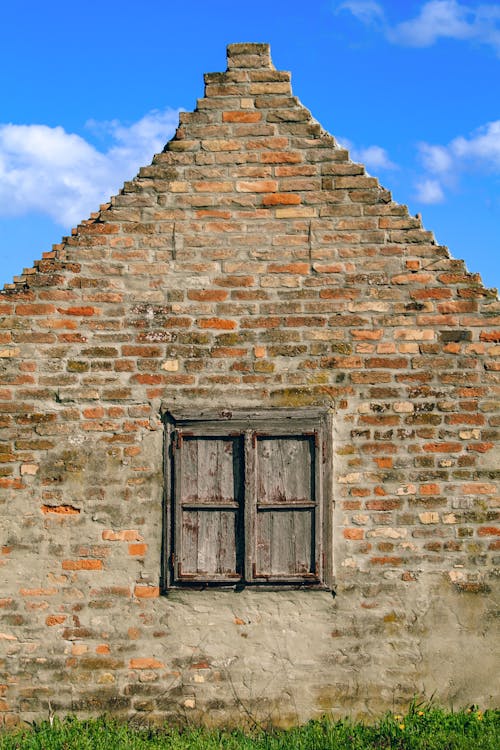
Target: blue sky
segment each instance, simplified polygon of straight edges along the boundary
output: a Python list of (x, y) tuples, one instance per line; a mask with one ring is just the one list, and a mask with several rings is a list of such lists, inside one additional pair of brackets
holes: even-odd
[(292, 71), (293, 91), (321, 124), (392, 191), (395, 200), (422, 214), (424, 226), (472, 271), (481, 273), (485, 285), (500, 287), (500, 3), (465, 0), (394, 1), (356, 0), (253, 0), (241, 3), (236, 0), (144, 0), (98, 1), (20, 0), (2, 4), (0, 19), (0, 285), (11, 280), (119, 189), (172, 136), (180, 110), (192, 110), (203, 93), (203, 73), (225, 70), (225, 45), (245, 41), (269, 42), (275, 68)]

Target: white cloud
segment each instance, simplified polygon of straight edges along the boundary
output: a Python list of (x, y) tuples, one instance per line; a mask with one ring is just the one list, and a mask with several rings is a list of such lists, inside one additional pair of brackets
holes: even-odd
[(500, 57), (500, 4), (496, 3), (482, 4), (472, 7), (457, 0), (430, 0), (422, 5), (417, 16), (411, 19), (391, 25), (387, 19), (383, 7), (375, 2), (354, 1), (345, 2), (338, 6), (338, 10), (347, 10), (366, 25), (379, 25), (389, 42), (403, 46), (426, 47), (433, 45), (441, 38), (472, 41), (488, 45), (494, 48)]
[(452, 154), (448, 148), (444, 146), (427, 144), (426, 142), (419, 144), (420, 157), (426, 169), (434, 174), (445, 173), (451, 171), (453, 164)]
[(354, 149), (353, 153), (356, 159), (367, 166), (370, 169), (378, 170), (379, 169), (392, 170), (398, 168), (396, 164), (391, 161), (385, 149), (377, 145), (372, 145), (365, 148)]
[(348, 0), (337, 7), (339, 8), (336, 10), (345, 10), (349, 11), (360, 21), (368, 25), (384, 21), (384, 10), (378, 3), (371, 0)]
[(480, 127), (471, 133), (468, 137), (460, 136), (455, 138), (446, 145), (436, 145), (425, 143), (419, 144), (419, 153), (421, 162), (430, 176), (421, 180), (417, 185), (417, 196), (422, 202), (429, 203), (441, 202), (444, 198), (444, 188), (454, 187), (458, 183), (460, 175), (465, 172), (472, 173), (476, 172), (500, 174), (500, 119)]
[(461, 160), (465, 163), (484, 165), (489, 171), (500, 172), (500, 119), (489, 123), (475, 131), (470, 138), (458, 137), (453, 140), (449, 147), (457, 159)]
[(390, 41), (403, 45), (421, 47), (429, 46), (435, 43), (439, 37), (448, 37), (458, 39), (472, 38), (474, 25), (473, 20), (466, 20), (471, 14), (471, 9), (464, 6), (453, 0), (431, 0), (422, 7), (419, 15), (413, 19), (403, 22), (388, 30), (387, 35)]
[(415, 197), (419, 202), (426, 204), (434, 204), (444, 202), (444, 192), (438, 180), (428, 178), (417, 182)]
[(373, 145), (366, 147), (356, 147), (348, 138), (339, 138), (338, 141), (342, 147), (348, 149), (350, 153), (350, 157), (353, 161), (361, 163), (366, 166), (368, 170), (373, 169), (375, 173), (379, 170), (391, 170), (398, 169), (397, 165), (391, 161), (386, 150), (378, 145)]
[(460, 136), (456, 137), (446, 146), (423, 143), (419, 144), (420, 155), (426, 169), (435, 174), (448, 175), (469, 169), (475, 170), (484, 170), (495, 173), (500, 173), (500, 119), (480, 127), (471, 133), (468, 137)]
[(160, 151), (172, 135), (178, 121), (178, 110), (168, 109), (149, 113), (129, 127), (117, 121), (102, 123), (89, 122), (90, 126), (106, 134), (112, 142), (107, 150), (101, 151), (78, 134), (67, 133), (61, 126), (0, 124), (0, 214), (6, 216), (24, 215), (33, 212), (45, 214), (64, 227), (76, 224), (119, 190), (125, 179), (130, 179), (142, 165), (149, 164), (154, 153)]

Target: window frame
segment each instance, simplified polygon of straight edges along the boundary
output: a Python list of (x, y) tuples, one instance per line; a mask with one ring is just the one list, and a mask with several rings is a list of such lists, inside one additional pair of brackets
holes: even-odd
[[(331, 488), (332, 444), (332, 413), (320, 408), (288, 409), (277, 409), (196, 410), (188, 409), (164, 412), (164, 469), (165, 477), (162, 579), (162, 590), (189, 588), (226, 587), (239, 589), (249, 586), (257, 588), (306, 588), (331, 590), (333, 584), (332, 523), (333, 502)], [(210, 505), (182, 500), (180, 490), (183, 462), (180, 452), (184, 439), (213, 437), (226, 440), (239, 438), (243, 463), (239, 486), (243, 487), (240, 505), (232, 503), (226, 507), (224, 501)], [(241, 570), (237, 575), (219, 574), (198, 575), (182, 571), (179, 558), (183, 560), (182, 533), (182, 514), (190, 505), (194, 510), (209, 509), (233, 510), (240, 515), (239, 526), (236, 520), (235, 543), (235, 554), (238, 559), (237, 544), (242, 545)], [(314, 495), (310, 501), (285, 501), (279, 504), (259, 502), (257, 496), (259, 440), (276, 438), (305, 438), (315, 447), (311, 449), (311, 483)], [(284, 511), (292, 512), (310, 511), (311, 515), (311, 572), (297, 574), (275, 574), (259, 571), (257, 565), (257, 514)]]

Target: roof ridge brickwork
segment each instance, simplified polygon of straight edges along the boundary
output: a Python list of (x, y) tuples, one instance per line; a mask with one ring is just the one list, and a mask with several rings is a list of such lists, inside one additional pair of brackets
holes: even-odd
[[(269, 43), (236, 43), (227, 46), (227, 70), (223, 72), (205, 74), (205, 97), (198, 100), (195, 112), (181, 112), (179, 125), (174, 136), (166, 145), (163, 153), (155, 156), (150, 166), (142, 167), (134, 180), (126, 182), (120, 193), (72, 230), (71, 237), (65, 237), (30, 268), (26, 269), (9, 284), (4, 285), (4, 294), (24, 290), (36, 282), (34, 277), (40, 273), (45, 276), (65, 268), (66, 248), (74, 243), (74, 238), (86, 233), (86, 228), (103, 221), (108, 210), (128, 203), (126, 196), (144, 186), (144, 181), (166, 180), (173, 192), (179, 189), (178, 180), (168, 180), (174, 170), (181, 171), (186, 160), (181, 154), (190, 155), (200, 166), (209, 166), (209, 154), (204, 160), (195, 153), (208, 148), (210, 140), (223, 141), (232, 130), (238, 141), (226, 142), (223, 148), (228, 152), (227, 164), (231, 164), (230, 151), (240, 151), (246, 147), (241, 138), (250, 137), (252, 147), (273, 149), (273, 141), (264, 141), (279, 131), (289, 136), (282, 143), (282, 150), (289, 150), (289, 155), (268, 155), (268, 163), (290, 164), (300, 149), (332, 148), (336, 151), (326, 159), (332, 166), (324, 165), (321, 171), (321, 191), (318, 202), (327, 197), (327, 191), (353, 187), (355, 192), (350, 191), (351, 196), (370, 203), (370, 196), (361, 194), (378, 191), (377, 201), (391, 206), (387, 212), (402, 217), (397, 220), (398, 228), (386, 235), (389, 240), (405, 230), (412, 230), (413, 235), (405, 234), (405, 240), (436, 245), (433, 235), (422, 227), (420, 216), (412, 218), (404, 204), (392, 204), (391, 193), (380, 186), (377, 178), (367, 175), (364, 165), (351, 162), (347, 150), (337, 145), (334, 136), (326, 132), (292, 93), (290, 72), (276, 70), (271, 60)], [(446, 247), (435, 248), (443, 270), (442, 259), (449, 258), (452, 269), (459, 269), (475, 282), (481, 278), (468, 272), (463, 261), (451, 258)], [(314, 218), (328, 216), (328, 208), (314, 212), (312, 199), (302, 210), (289, 208), (290, 215)], [(296, 198), (281, 192), (277, 195), (266, 197), (267, 205), (285, 205)], [(338, 209), (332, 209), (332, 216), (336, 215)], [(176, 158), (167, 154), (179, 154)], [(387, 229), (391, 222), (386, 219)]]

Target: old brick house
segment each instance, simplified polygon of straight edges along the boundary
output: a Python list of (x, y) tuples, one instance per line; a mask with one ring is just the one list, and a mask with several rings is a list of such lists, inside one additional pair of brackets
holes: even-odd
[(112, 712), (154, 720), (173, 717), (227, 723), (257, 718), (285, 724), (326, 713), (369, 714), (406, 704), (415, 693), (449, 704), (494, 704), (498, 664), (495, 660), (495, 567), (499, 557), (497, 476), (499, 313), (498, 298), (445, 249), (315, 122), (290, 91), (289, 74), (273, 69), (267, 44), (230, 45), (227, 72), (207, 75), (205, 94), (194, 112), (182, 114), (175, 138), (118, 195), (0, 293), (0, 428), (0, 717), (5, 723), (47, 715), (49, 705), (57, 712)]

